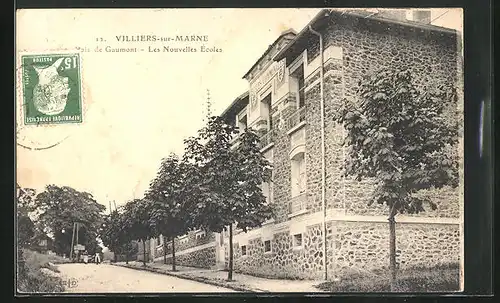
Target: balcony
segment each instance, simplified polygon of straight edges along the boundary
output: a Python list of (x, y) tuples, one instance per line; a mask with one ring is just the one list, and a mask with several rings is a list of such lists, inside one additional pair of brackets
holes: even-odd
[(271, 129), (260, 137), (260, 139), (259, 148), (262, 149), (266, 147), (272, 143), (274, 143), (274, 141), (276, 137), (276, 131), (275, 129)]
[(306, 116), (306, 112), (305, 107), (300, 107), (290, 116), (287, 122), (287, 124), (288, 130), (289, 130), (295, 127), (300, 124), (300, 123), (305, 121)]
[(301, 194), (292, 198), (289, 202), (289, 217), (292, 217), (306, 212), (306, 208), (307, 196), (305, 192)]

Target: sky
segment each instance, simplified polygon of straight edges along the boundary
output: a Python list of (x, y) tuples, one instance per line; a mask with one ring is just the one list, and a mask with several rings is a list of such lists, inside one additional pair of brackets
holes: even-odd
[[(69, 52), (86, 47), (92, 51), (81, 53), (84, 123), (76, 125), (39, 126), (27, 127), (18, 122), (18, 139), (25, 146), (45, 146), (67, 138), (54, 147), (44, 150), (31, 150), (17, 147), (17, 177), (19, 185), (42, 190), (48, 184), (64, 185), (92, 193), (96, 200), (107, 207), (110, 200), (120, 205), (132, 199), (141, 197), (158, 170), (161, 159), (171, 152), (182, 154), (184, 139), (195, 134), (202, 127), (206, 108), (207, 90), (209, 88), (213, 114), (219, 114), (238, 96), (248, 89), (248, 83), (242, 77), (280, 33), (290, 28), (299, 32), (320, 10), (314, 9), (221, 9), (85, 10), (24, 10), (17, 13), (17, 53), (34, 53)], [(148, 52), (149, 47), (164, 46), (158, 43), (117, 42), (116, 35), (154, 35), (162, 36), (189, 35), (207, 35), (209, 41), (205, 43), (208, 47), (214, 46), (223, 49), (220, 53), (188, 53)], [(438, 25), (461, 29), (461, 12), (447, 9), (436, 9), (432, 13)], [(95, 47), (143, 47), (146, 52), (128, 53), (94, 52)], [(168, 44), (174, 47), (190, 45), (198, 48), (198, 42), (189, 44)], [(17, 86), (18, 98), (23, 91)], [(23, 114), (18, 110), (18, 121)]]

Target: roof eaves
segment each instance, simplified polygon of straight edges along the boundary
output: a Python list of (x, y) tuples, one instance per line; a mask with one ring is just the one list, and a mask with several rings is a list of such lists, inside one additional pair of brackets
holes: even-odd
[(277, 61), (283, 59), (284, 55), (296, 42), (298, 40), (304, 36), (307, 31), (309, 31), (309, 27), (314, 25), (317, 21), (321, 19), (321, 17), (325, 17), (329, 14), (330, 10), (328, 9), (322, 9), (300, 32), (296, 35), (292, 41), (291, 41), (282, 49), (275, 55), (274, 60)]
[(417, 28), (424, 30), (440, 32), (444, 33), (449, 34), (459, 35), (459, 32), (456, 30), (434, 25), (430, 24), (425, 24), (415, 21), (408, 20), (406, 21), (401, 21), (393, 19), (381, 17), (375, 13), (363, 14), (363, 13), (351, 10), (345, 11), (340, 12), (332, 9), (323, 9), (296, 35), (294, 39), (275, 55), (274, 60), (278, 61), (284, 58), (286, 53), (295, 45), (295, 43), (303, 37), (309, 29), (309, 27), (313, 27), (322, 17), (326, 17), (330, 15), (330, 13), (335, 13), (341, 15), (347, 15), (364, 19), (369, 19), (377, 21), (395, 24)]
[(249, 95), (249, 92), (247, 91), (245, 92), (234, 99), (230, 105), (226, 108), (220, 116), (222, 117), (226, 115), (235, 105)]
[(245, 79), (255, 67), (269, 52), (277, 43), (282, 37), (288, 34), (297, 34), (295, 30), (291, 29), (288, 29), (280, 34), (280, 35), (272, 44), (268, 46), (267, 50), (263, 53), (259, 59), (255, 61), (255, 62), (252, 66), (245, 74), (242, 78)]

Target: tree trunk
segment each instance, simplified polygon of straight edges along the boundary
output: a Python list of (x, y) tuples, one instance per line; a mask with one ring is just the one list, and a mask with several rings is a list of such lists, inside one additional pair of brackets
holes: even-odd
[(145, 268), (146, 264), (146, 245), (145, 240), (141, 241), (143, 242), (143, 265)]
[(166, 236), (163, 236), (163, 250), (164, 264), (168, 264), (167, 263), (166, 255), (167, 257), (166, 248), (167, 248), (166, 241), (167, 243), (166, 239), (167, 240)]
[(175, 237), (172, 237), (172, 266), (172, 271), (176, 271), (176, 267), (175, 252)]
[(230, 224), (229, 227), (229, 256), (228, 281), (232, 281), (233, 267), (233, 235), (232, 224)]
[(127, 265), (129, 260), (129, 256), (128, 252), (125, 254), (126, 263)]
[(391, 282), (391, 291), (394, 291), (396, 282), (396, 276), (397, 272), (396, 265), (396, 240), (395, 223), (395, 219), (393, 215), (391, 215), (391, 217), (387, 220), (389, 221), (390, 241), (390, 246), (389, 250), (390, 256), (390, 260)]
[(117, 262), (117, 254), (115, 251), (114, 254), (113, 258), (115, 263)]

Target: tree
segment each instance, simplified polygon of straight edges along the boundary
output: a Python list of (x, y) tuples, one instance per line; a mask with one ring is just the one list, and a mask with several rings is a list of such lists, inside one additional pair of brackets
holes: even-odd
[(17, 183), (17, 200), (16, 198), (17, 206), (17, 237), (18, 245), (22, 247), (30, 247), (35, 236), (36, 227), (33, 221), (30, 216), (34, 209), (34, 201), (36, 194), (35, 189), (26, 188), (22, 188)]
[(225, 123), (220, 117), (212, 117), (206, 126), (199, 131), (198, 137), (186, 140), (186, 158), (189, 163), (196, 163), (187, 179), (191, 189), (195, 189), (196, 202), (190, 205), (194, 226), (216, 232), (221, 232), (229, 226), (229, 261), (228, 280), (232, 280), (233, 264), (233, 224), (245, 232), (250, 228), (257, 227), (272, 216), (271, 207), (265, 204), (266, 200), (261, 189), (262, 183), (268, 181), (270, 177), (270, 165), (260, 152), (258, 148), (258, 138), (254, 131), (250, 129), (241, 134), (239, 148), (231, 149), (232, 139), (236, 132), (234, 127)]
[(96, 249), (98, 232), (103, 220), (103, 213), (105, 206), (98, 203), (94, 199), (90, 193), (81, 192), (67, 186), (48, 185), (45, 190), (37, 195), (35, 201), (35, 207), (40, 213), (37, 219), (37, 223), (43, 232), (54, 235), (54, 245), (56, 253), (70, 255), (74, 222), (79, 222), (79, 244), (83, 244), (89, 249)]
[(146, 266), (146, 241), (157, 234), (154, 233), (158, 230), (157, 229), (151, 216), (154, 204), (155, 203), (148, 199), (135, 199), (125, 204), (124, 209), (124, 216), (123, 224), (125, 231), (129, 234), (132, 239), (141, 241), (143, 245), (143, 266)]
[(105, 221), (101, 230), (100, 237), (104, 245), (110, 249), (114, 254), (114, 261), (116, 262), (118, 259), (118, 255), (123, 255), (127, 264), (130, 259), (132, 255), (137, 253), (137, 244), (131, 240), (133, 240), (129, 232), (124, 224), (124, 214), (120, 212), (116, 210), (106, 217)]
[[(162, 235), (165, 239), (170, 239), (172, 246), (172, 270), (176, 271), (175, 256), (175, 238), (180, 235), (185, 234), (189, 228), (189, 215), (187, 201), (183, 199), (185, 195), (184, 193), (186, 189), (184, 183), (187, 166), (179, 160), (175, 154), (171, 154), (167, 158), (163, 159), (158, 173), (155, 179), (151, 182), (150, 187), (145, 196), (148, 199), (155, 202), (152, 211), (152, 220), (157, 229), (156, 234)], [(164, 262), (166, 265), (166, 241), (164, 241), (163, 253), (164, 255)]]
[(99, 236), (102, 241), (104, 245), (114, 252), (115, 256), (115, 261), (117, 261), (117, 255), (125, 255), (125, 259), (127, 264), (132, 254), (136, 253), (137, 247), (132, 241), (133, 240), (130, 233), (127, 229), (124, 218), (123, 210), (121, 207), (119, 210), (115, 210), (105, 217), (104, 221), (100, 230)]
[(398, 213), (418, 213), (425, 210), (424, 204), (436, 210), (436, 205), (430, 200), (419, 197), (414, 194), (423, 189), (440, 188), (448, 185), (454, 187), (458, 186), (458, 168), (457, 153), (452, 150), (458, 139), (457, 114), (449, 110), (456, 104), (456, 94), (453, 86), (425, 87), (418, 88), (414, 83), (410, 71), (384, 70), (360, 82), (356, 100), (346, 100), (336, 117), (337, 121), (344, 124), (346, 131), (345, 143), (348, 147), (345, 170), (344, 174), (353, 176), (358, 180), (366, 178), (375, 178), (377, 184), (369, 204), (375, 203), (387, 205), (389, 210), (390, 250), (390, 263), (392, 287), (396, 279), (396, 250), (395, 217)]

